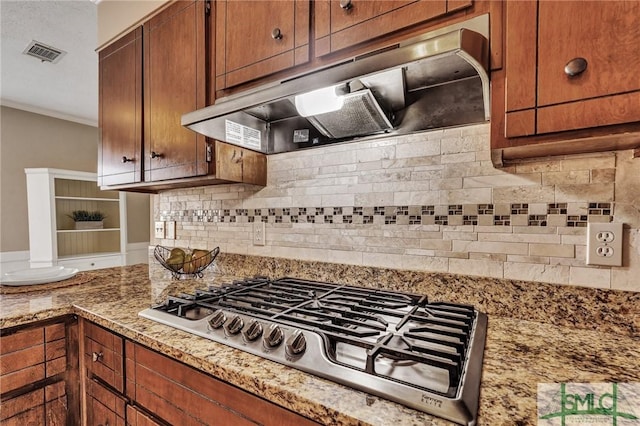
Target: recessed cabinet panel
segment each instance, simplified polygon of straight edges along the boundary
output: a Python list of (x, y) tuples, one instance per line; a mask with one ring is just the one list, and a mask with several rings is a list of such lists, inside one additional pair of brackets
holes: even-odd
[(216, 48), (215, 52), (216, 64), (216, 90), (221, 90), (308, 62), (309, 58), (309, 34), (310, 4), (308, 0), (277, 0), (273, 1), (216, 1)]
[(140, 27), (99, 53), (99, 122), (101, 142), (99, 146), (98, 173), (100, 185), (110, 185), (140, 182), (142, 178), (142, 72), (142, 31)]
[(319, 57), (328, 54), (357, 45), (428, 20), (471, 6), (472, 1), (458, 1), (449, 3), (445, 0), (416, 0), (394, 1), (362, 0), (341, 1), (333, 0), (320, 0), (314, 3), (315, 11), (315, 56)]
[[(561, 1), (557, 2), (539, 1), (538, 106), (543, 106), (640, 90), (640, 56), (639, 52), (640, 28), (640, 1)], [(581, 58), (586, 61), (583, 72), (581, 63), (574, 63), (576, 75), (570, 76), (565, 69), (576, 58)]]
[(205, 39), (205, 19), (204, 2), (178, 2), (144, 25), (144, 149), (145, 181), (153, 181), (189, 177), (208, 174), (205, 137), (181, 126), (181, 115), (205, 106), (206, 98), (206, 88), (204, 71)]

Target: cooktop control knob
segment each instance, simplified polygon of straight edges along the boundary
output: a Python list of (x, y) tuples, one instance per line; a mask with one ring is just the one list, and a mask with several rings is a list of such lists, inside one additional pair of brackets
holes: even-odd
[(264, 343), (267, 348), (274, 348), (281, 344), (284, 338), (284, 334), (281, 328), (276, 324), (271, 324), (268, 329), (267, 333), (264, 337)]
[(227, 333), (234, 335), (238, 334), (242, 329), (244, 325), (244, 323), (241, 317), (237, 315), (236, 315), (231, 318), (231, 319), (225, 328), (226, 328)]
[(301, 330), (295, 330), (293, 334), (287, 338), (286, 343), (286, 350), (289, 355), (299, 355), (303, 353), (306, 349), (306, 339), (304, 335)]
[(218, 329), (225, 323), (226, 319), (226, 317), (223, 311), (218, 309), (214, 312), (212, 316), (209, 320), (208, 323), (211, 329)]
[(259, 322), (254, 319), (252, 319), (249, 323), (247, 327), (243, 332), (243, 336), (246, 341), (254, 341), (261, 336), (263, 332), (263, 328), (260, 322)]

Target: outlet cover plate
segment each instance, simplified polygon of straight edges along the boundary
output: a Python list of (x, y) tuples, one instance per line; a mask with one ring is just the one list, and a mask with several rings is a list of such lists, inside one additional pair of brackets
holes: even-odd
[(176, 239), (176, 222), (174, 221), (167, 221), (166, 223), (165, 221), (166, 235), (166, 239)]
[(265, 244), (265, 223), (263, 222), (254, 222), (253, 227), (253, 244), (257, 246), (264, 246)]
[(165, 237), (165, 222), (163, 221), (156, 221), (154, 227), (155, 232), (154, 233), (155, 238), (162, 239), (166, 238)]
[(623, 223), (588, 223), (587, 238), (587, 250), (586, 265), (616, 266), (622, 266), (623, 242)]

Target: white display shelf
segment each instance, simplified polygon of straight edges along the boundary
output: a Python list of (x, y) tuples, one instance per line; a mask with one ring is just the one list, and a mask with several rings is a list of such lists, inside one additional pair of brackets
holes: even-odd
[[(82, 270), (124, 265), (126, 258), (126, 201), (125, 194), (112, 191), (101, 191), (98, 187), (96, 174), (92, 173), (46, 168), (26, 169), (29, 222), (30, 260), (31, 267), (50, 266), (61, 264), (75, 266)], [(70, 216), (74, 210), (99, 211), (106, 214), (105, 227), (101, 229), (76, 230)]]

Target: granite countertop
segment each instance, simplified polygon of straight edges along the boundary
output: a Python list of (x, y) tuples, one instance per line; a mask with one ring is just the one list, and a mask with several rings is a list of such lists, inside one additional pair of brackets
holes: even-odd
[[(230, 281), (233, 277), (221, 274), (202, 280), (188, 280), (150, 279), (147, 264), (89, 272), (94, 278), (84, 284), (47, 290), (46, 285), (34, 287), (32, 292), (13, 294), (0, 294), (0, 328), (7, 328), (66, 314), (76, 314), (252, 393), (324, 424), (335, 425), (448, 425), (452, 423), (377, 397), (372, 398), (364, 393), (181, 331), (138, 317), (138, 312), (169, 295)], [(486, 425), (536, 424), (537, 383), (568, 382), (640, 382), (640, 338), (636, 335), (615, 334), (608, 331), (589, 330), (490, 314), (484, 358), (478, 424)]]

